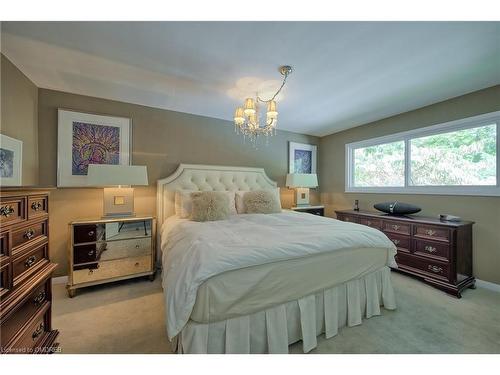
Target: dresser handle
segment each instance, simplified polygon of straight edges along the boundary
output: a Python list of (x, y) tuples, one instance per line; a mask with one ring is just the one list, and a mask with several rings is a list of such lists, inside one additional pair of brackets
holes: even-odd
[(136, 249), (139, 249), (140, 247), (139, 243), (138, 245), (137, 243), (135, 246)]
[(94, 250), (92, 250), (88, 252), (88, 256), (92, 256), (94, 254)]
[(36, 306), (40, 306), (45, 300), (46, 295), (45, 292), (46, 291), (41, 291), (33, 300), (33, 301)]
[(401, 241), (397, 239), (393, 239), (395, 240), (392, 240), (395, 245), (398, 245), (400, 242)]
[(140, 265), (139, 261), (138, 263), (137, 261), (135, 264), (136, 267)]
[(89, 238), (90, 237), (94, 236), (95, 232), (93, 231), (89, 231), (88, 234)]
[(433, 236), (436, 232), (434, 230), (428, 229), (427, 231), (426, 229), (426, 234), (430, 236)]
[(35, 230), (30, 228), (31, 229), (29, 229), (25, 232), (23, 236), (26, 238), (26, 239), (31, 240), (35, 234)]
[(8, 206), (4, 206), (0, 207), (0, 214), (5, 217), (9, 217), (15, 211), (13, 207), (9, 205)]
[(392, 228), (397, 231), (399, 230), (400, 226), (398, 225), (392, 225)]
[(428, 265), (428, 269), (433, 272), (436, 273), (438, 273), (442, 271), (443, 269), (444, 268), (433, 265)]
[(36, 330), (32, 333), (32, 340), (34, 341), (43, 333), (44, 329), (44, 323), (40, 323), (40, 324)]
[(31, 206), (32, 210), (37, 211), (39, 211), (42, 207), (42, 206), (41, 202), (33, 202)]
[(431, 253), (433, 253), (437, 251), (437, 249), (435, 247), (431, 246), (427, 245), (429, 246), (425, 246), (425, 250)]
[(26, 268), (30, 268), (36, 261), (37, 260), (35, 255), (33, 255), (29, 257), (25, 262), (25, 264), (24, 262)]

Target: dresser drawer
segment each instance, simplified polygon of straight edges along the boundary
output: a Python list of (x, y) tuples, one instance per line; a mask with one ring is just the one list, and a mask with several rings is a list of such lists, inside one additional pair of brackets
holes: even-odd
[(363, 217), (360, 217), (359, 220), (359, 224), (365, 225), (376, 229), (381, 230), (382, 228), (382, 221), (379, 219), (375, 219)]
[(0, 202), (0, 224), (5, 225), (18, 223), (26, 220), (26, 197), (20, 197), (16, 198), (2, 198)]
[(425, 240), (415, 240), (414, 244), (414, 253), (422, 256), (429, 257), (438, 257), (448, 261), (449, 257), (449, 244)]
[(420, 273), (431, 275), (436, 278), (449, 280), (448, 279), (450, 276), (450, 268), (448, 264), (440, 261), (432, 260), (427, 259), (416, 256), (398, 253), (396, 256), (396, 260), (399, 266), (412, 269)]
[(86, 245), (73, 246), (73, 263), (76, 264), (95, 262), (98, 258), (97, 244), (90, 244)]
[(48, 300), (50, 298), (49, 294), (50, 288), (50, 279), (49, 279), (34, 288), (28, 297), (14, 313), (4, 321), (1, 322), (1, 346), (5, 347), (8, 343), (15, 335), (36, 313)]
[(32, 350), (41, 340), (49, 330), (50, 310), (49, 312), (50, 302), (46, 302), (40, 310), (20, 334), (19, 338), (8, 348), (8, 352), (23, 354), (34, 352)]
[(391, 233), (385, 233), (388, 238), (396, 245), (398, 251), (409, 252), (410, 252), (411, 248), (411, 242), (410, 237), (409, 237), (402, 235)]
[(48, 196), (32, 196), (28, 198), (28, 219), (30, 219), (42, 216), (47, 214), (48, 212)]
[(114, 260), (100, 262), (97, 269), (82, 269), (73, 271), (72, 280), (72, 284), (78, 284), (96, 281), (146, 272), (152, 271), (152, 257), (151, 256), (146, 256)]
[(41, 265), (48, 262), (48, 244), (43, 244), (45, 245), (38, 246), (13, 260), (13, 286), (15, 287), (21, 283), (28, 276)]
[(0, 233), (0, 257), (4, 256), (8, 256), (10, 255), (9, 244), (9, 237), (8, 232), (2, 232), (4, 233)]
[(12, 232), (12, 253), (14, 254), (19, 247), (33, 243), (43, 238), (47, 238), (48, 230), (48, 223), (46, 220), (33, 223), (29, 225), (19, 228)]
[(99, 224), (87, 224), (85, 225), (78, 225), (74, 226), (73, 232), (74, 238), (74, 244), (93, 242), (103, 239), (104, 229), (103, 225)]
[(388, 221), (384, 220), (383, 223), (383, 230), (384, 232), (388, 232), (406, 235), (410, 235), (410, 231), (411, 225), (409, 224), (393, 221)]
[(106, 243), (104, 248), (100, 255), (100, 260), (103, 261), (134, 257), (138, 257), (152, 254), (152, 239), (149, 237), (145, 238), (131, 239), (126, 240), (114, 241), (110, 241)]
[(421, 225), (416, 224), (414, 228), (414, 237), (418, 237), (420, 238), (437, 240), (449, 242), (450, 240), (450, 229), (441, 227), (429, 225)]
[(11, 266), (8, 262), (7, 264), (1, 266), (0, 269), (0, 297), (2, 297), (8, 293), (11, 288), (10, 282), (11, 278), (10, 276), (11, 272)]
[(342, 221), (349, 222), (357, 223), (358, 221), (358, 220), (355, 216), (349, 215), (337, 214), (337, 219)]

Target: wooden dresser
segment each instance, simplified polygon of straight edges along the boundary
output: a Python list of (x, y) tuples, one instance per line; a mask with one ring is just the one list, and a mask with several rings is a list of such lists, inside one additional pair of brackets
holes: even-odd
[(397, 271), (419, 277), (423, 281), (459, 298), (463, 290), (469, 287), (474, 288), (475, 279), (472, 274), (472, 228), (473, 222), (466, 221), (454, 222), (441, 221), (437, 219), (418, 216), (395, 216), (376, 212), (348, 210), (344, 211), (336, 211), (337, 219), (369, 226), (382, 231), (397, 247), (396, 261), (398, 265)]
[(51, 327), (51, 306), (52, 302), (51, 287), (51, 276), (57, 265), (50, 262), (49, 257), (48, 231), (49, 221), (49, 207), (48, 192), (43, 190), (20, 190), (2, 189), (0, 193), (0, 266), (1, 274), (0, 297), (0, 349), (2, 353), (52, 353), (57, 347), (55, 340), (59, 332)]

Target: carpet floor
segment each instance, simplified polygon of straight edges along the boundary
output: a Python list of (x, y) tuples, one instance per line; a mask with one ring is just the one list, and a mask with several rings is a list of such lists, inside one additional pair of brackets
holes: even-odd
[[(382, 310), (382, 315), (364, 320), (362, 325), (350, 328), (343, 328), (336, 337), (326, 340), (323, 335), (318, 338), (318, 347), (310, 353), (388, 353), (500, 353), (500, 294), (486, 289), (466, 290), (461, 300), (451, 297), (412, 278), (392, 272), (392, 277), (399, 309), (394, 311)], [(59, 342), (63, 353), (169, 353), (164, 320), (164, 304), (160, 276), (153, 282), (143, 279), (125, 281), (78, 290), (77, 297), (71, 299), (67, 297), (64, 284), (55, 284), (53, 290), (53, 326), (60, 331)], [(302, 342), (290, 346), (290, 353), (302, 353)]]

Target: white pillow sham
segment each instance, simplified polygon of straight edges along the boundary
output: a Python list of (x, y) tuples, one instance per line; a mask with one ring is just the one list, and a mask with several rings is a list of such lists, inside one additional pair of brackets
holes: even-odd
[[(238, 214), (242, 214), (247, 213), (243, 197), (244, 197), (245, 193), (250, 192), (248, 191), (236, 191), (235, 194), (235, 200), (236, 210)], [(277, 198), (277, 202), (279, 202), (280, 208), (281, 210), (280, 190), (279, 186), (278, 188), (266, 189), (261, 189), (264, 190), (271, 190), (275, 192)]]
[[(177, 190), (175, 193), (175, 214), (181, 218), (190, 218), (192, 211), (192, 200), (191, 193), (198, 192), (193, 190)], [(226, 193), (229, 199), (229, 214), (232, 215), (238, 214), (237, 213), (235, 202), (235, 191), (223, 191), (223, 193)]]

